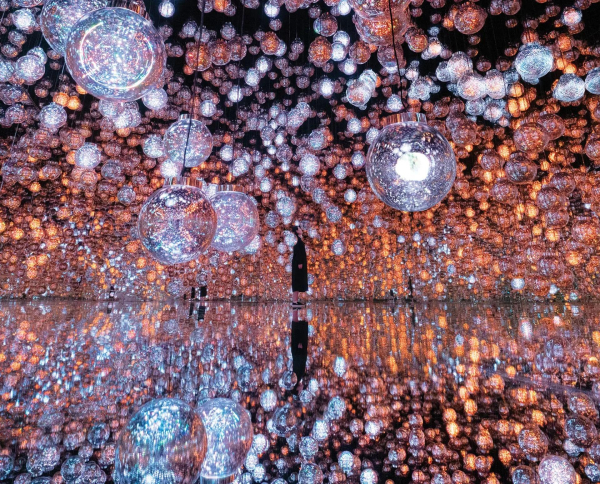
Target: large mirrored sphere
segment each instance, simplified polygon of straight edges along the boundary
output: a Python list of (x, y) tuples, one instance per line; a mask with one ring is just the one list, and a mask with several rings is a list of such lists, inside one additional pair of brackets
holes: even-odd
[(213, 142), (212, 135), (207, 127), (202, 122), (189, 118), (179, 120), (169, 127), (164, 136), (164, 141), (166, 152), (170, 159), (181, 164), (185, 162), (185, 166), (190, 167), (198, 166), (210, 156), (213, 146)]
[(106, 6), (108, 2), (105, 0), (49, 0), (44, 5), (40, 19), (41, 29), (44, 37), (53, 49), (62, 55), (65, 54), (66, 45), (72, 28), (81, 18), (91, 12)]
[(243, 193), (234, 191), (223, 191), (217, 193), (211, 200), (212, 205), (217, 215), (217, 229), (212, 243), (212, 247), (220, 251), (229, 252), (238, 251), (243, 249), (251, 243), (259, 231), (259, 214), (256, 205), (249, 196)]
[(80, 86), (93, 95), (101, 99), (116, 101), (133, 101), (140, 98), (147, 92), (160, 84), (166, 60), (166, 52), (162, 38), (153, 26), (151, 22), (134, 12), (123, 8), (102, 8), (91, 13), (84, 17), (72, 28), (67, 45), (65, 55), (67, 66), (73, 78)]
[(231, 399), (218, 398), (205, 401), (198, 409), (207, 433), (208, 450), (201, 471), (201, 478), (206, 479), (223, 479), (233, 476), (237, 472), (244, 462), (247, 454), (251, 447), (253, 436), (253, 429), (249, 412)]
[(207, 448), (207, 439), (204, 425), (198, 413), (184, 402), (177, 399), (159, 399), (147, 403), (134, 415), (120, 434), (116, 449), (115, 462), (115, 481), (121, 484), (159, 483), (180, 484), (194, 484), (198, 479)]
[(426, 210), (443, 200), (452, 187), (456, 174), (456, 162), (454, 153), (449, 143), (440, 132), (424, 123), (410, 121), (393, 124), (384, 127), (370, 148), (366, 159), (366, 173), (372, 190), (384, 203), (398, 210), (414, 212)]
[(169, 265), (187, 262), (195, 259), (209, 247), (215, 232), (217, 221), (216, 214), (204, 192), (198, 187), (183, 185), (171, 185), (160, 189), (150, 196), (141, 209), (138, 221), (140, 240), (145, 248), (162, 264)]

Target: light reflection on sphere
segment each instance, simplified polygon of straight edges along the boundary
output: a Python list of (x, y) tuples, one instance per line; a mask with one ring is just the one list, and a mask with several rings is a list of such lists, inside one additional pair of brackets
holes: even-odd
[(143, 150), (145, 155), (151, 158), (157, 158), (165, 156), (165, 150), (163, 141), (160, 136), (155, 134), (150, 134), (146, 139), (143, 144)]
[(75, 24), (83, 17), (89, 13), (106, 6), (107, 0), (48, 0), (44, 6), (40, 18), (41, 29), (45, 39), (55, 51), (63, 55), (65, 54), (66, 45), (71, 31)]
[(190, 167), (194, 167), (199, 165), (209, 157), (213, 146), (213, 139), (211, 134), (207, 127), (200, 121), (189, 118), (183, 117), (169, 127), (164, 136), (164, 140), (166, 153), (173, 161), (183, 164), (185, 160), (185, 166)]
[(218, 398), (205, 401), (198, 409), (206, 430), (208, 446), (208, 451), (202, 465), (201, 474), (201, 479), (223, 479), (234, 475), (242, 465), (252, 444), (253, 434), (253, 428), (250, 415), (248, 411), (232, 400), (223, 398)]
[(89, 93), (101, 99), (117, 101), (132, 101), (137, 100), (160, 83), (166, 61), (166, 52), (163, 40), (150, 21), (132, 11), (122, 8), (102, 8), (91, 13), (81, 19), (71, 30), (65, 53), (66, 64), (74, 80)]
[(19, 58), (16, 63), (15, 70), (16, 75), (22, 79), (27, 84), (31, 84), (42, 78), (45, 72), (44, 63), (37, 56), (29, 54)]
[(65, 109), (61, 106), (53, 102), (42, 108), (39, 115), (40, 119), (40, 125), (50, 130), (56, 130), (65, 125), (67, 121), (67, 114)]
[(448, 193), (452, 187), (456, 174), (456, 160), (451, 146), (439, 131), (413, 118), (416, 121), (403, 121), (385, 126), (369, 150), (366, 163), (366, 174), (373, 192), (386, 204), (398, 210), (415, 212), (426, 210), (440, 202)]
[(204, 192), (198, 187), (180, 184), (163, 187), (150, 196), (141, 209), (138, 221), (140, 240), (145, 248), (162, 264), (169, 265), (187, 262), (195, 259), (208, 248), (215, 232), (217, 222), (216, 214)]
[(168, 96), (165, 90), (161, 88), (150, 89), (143, 97), (142, 100), (145, 106), (150, 109), (157, 110), (161, 109), (167, 105), (168, 100)]
[(525, 81), (533, 84), (537, 83), (539, 79), (549, 73), (552, 69), (554, 61), (551, 50), (547, 47), (535, 42), (525, 45), (521, 48), (514, 62), (514, 66), (519, 74)]
[(115, 470), (116, 480), (122, 484), (149, 483), (193, 484), (198, 478), (207, 448), (207, 435), (202, 421), (198, 413), (182, 401), (175, 399), (159, 399), (147, 403), (134, 415), (120, 434), (115, 457)]
[(75, 165), (82, 168), (91, 169), (96, 167), (100, 163), (101, 159), (101, 150), (95, 144), (91, 143), (85, 143), (82, 147), (78, 149), (75, 155)]
[(253, 241), (259, 230), (259, 215), (258, 210), (255, 204), (249, 196), (243, 193), (234, 191), (220, 191), (211, 200), (212, 205), (217, 215), (217, 227), (211, 246), (219, 251), (228, 252), (232, 252), (242, 250)]
[(573, 484), (578, 481), (577, 474), (575, 470), (568, 460), (563, 457), (555, 455), (547, 455), (540, 463), (538, 470), (541, 484)]

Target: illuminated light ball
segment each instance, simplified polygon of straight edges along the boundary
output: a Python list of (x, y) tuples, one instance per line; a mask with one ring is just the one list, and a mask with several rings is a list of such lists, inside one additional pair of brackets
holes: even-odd
[(35, 17), (30, 9), (25, 8), (23, 9), (15, 10), (10, 16), (13, 24), (17, 29), (26, 32), (30, 32), (35, 25)]
[(320, 164), (319, 159), (315, 154), (308, 153), (303, 156), (300, 161), (299, 165), (299, 169), (302, 174), (306, 176), (313, 176), (320, 172)]
[(521, 449), (529, 460), (537, 460), (547, 454), (549, 442), (547, 436), (537, 426), (533, 425), (534, 426), (522, 428), (518, 436), (518, 442)]
[(458, 95), (467, 100), (471, 101), (481, 99), (487, 95), (487, 87), (484, 78), (475, 72), (465, 73), (458, 81), (457, 88)]
[(278, 403), (277, 394), (272, 390), (270, 389), (263, 392), (260, 397), (260, 403), (263, 408), (266, 412), (270, 412), (277, 408), (277, 401)]
[(559, 101), (568, 102), (573, 102), (582, 98), (585, 93), (585, 81), (576, 75), (574, 74), (563, 74), (559, 79), (554, 88), (553, 93), (553, 97)]
[(334, 177), (339, 180), (344, 180), (348, 175), (348, 171), (346, 165), (342, 164), (337, 164), (333, 170)]
[(313, 28), (316, 33), (325, 37), (329, 37), (335, 34), (338, 28), (338, 23), (335, 17), (331, 13), (327, 12), (322, 14), (315, 20), (313, 24)]
[(295, 201), (291, 198), (286, 196), (283, 196), (277, 200), (276, 205), (276, 210), (281, 216), (286, 217), (291, 217), (295, 213), (296, 209), (296, 205)]
[(575, 484), (578, 480), (578, 476), (574, 468), (566, 458), (555, 455), (548, 455), (539, 463), (538, 472), (541, 484)]
[(364, 166), (366, 162), (366, 158), (363, 153), (359, 152), (355, 152), (352, 156), (351, 158), (351, 162), (354, 168), (358, 170)]
[(512, 289), (517, 291), (522, 290), (525, 286), (525, 280), (522, 278), (513, 278), (511, 281), (511, 287)]
[(234, 86), (229, 90), (228, 94), (228, 98), (231, 102), (236, 103), (242, 100), (243, 98), (243, 92), (241, 88), (242, 87)]
[(15, 63), (9, 60), (0, 57), (0, 82), (8, 82), (14, 74), (15, 67)]
[(585, 86), (588, 91), (593, 94), (600, 94), (600, 68), (598, 67), (589, 71), (586, 77), (585, 82)]
[(259, 251), (262, 245), (262, 241), (260, 235), (257, 235), (251, 242), (251, 243), (246, 246), (244, 250), (245, 253), (250, 255), (255, 254)]
[(378, 475), (376, 471), (371, 468), (367, 468), (362, 471), (360, 475), (360, 484), (377, 484), (378, 480)]
[(161, 16), (165, 18), (169, 18), (172, 17), (175, 11), (175, 8), (172, 2), (168, 0), (162, 0), (160, 4), (159, 5), (159, 12)]
[(508, 161), (505, 164), (504, 169), (507, 179), (516, 184), (523, 184), (532, 182), (535, 178), (537, 174), (537, 166), (535, 163), (528, 159), (526, 155), (522, 153), (517, 152), (512, 154)]
[(39, 114), (40, 124), (43, 127), (50, 130), (55, 131), (66, 124), (67, 120), (67, 114), (65, 109), (61, 106), (53, 102), (42, 108)]
[(454, 22), (456, 29), (461, 33), (465, 35), (472, 35), (480, 31), (484, 26), (487, 16), (486, 11), (481, 7), (470, 2), (466, 2), (460, 5), (455, 15)]
[(456, 174), (456, 159), (450, 144), (438, 130), (427, 125), (425, 116), (421, 114), (407, 113), (392, 119), (400, 122), (393, 122), (384, 127), (369, 149), (366, 162), (366, 174), (373, 192), (385, 203), (394, 209), (411, 212), (427, 210), (443, 200), (452, 187)]
[(188, 262), (195, 259), (209, 247), (214, 235), (217, 223), (216, 214), (205, 194), (199, 186), (187, 184), (188, 180), (184, 179), (176, 179), (174, 184), (168, 185), (154, 192), (143, 205), (139, 215), (138, 224), (141, 243), (150, 254), (162, 264), (170, 265)]
[(536, 42), (533, 42), (522, 46), (514, 61), (514, 66), (518, 73), (524, 81), (536, 85), (540, 78), (546, 75), (552, 70), (554, 63), (554, 59), (551, 51), (548, 47), (543, 46)]
[(203, 117), (211, 117), (215, 114), (217, 110), (217, 107), (212, 100), (206, 100), (201, 103), (200, 107), (200, 111)]
[(151, 134), (143, 141), (143, 150), (145, 155), (151, 158), (159, 158), (165, 156), (165, 152), (164, 143), (162, 137), (156, 134)]
[(345, 251), (346, 253), (346, 248), (344, 243), (340, 239), (336, 239), (332, 244), (332, 251), (334, 255), (339, 256), (344, 255)]
[(381, 16), (383, 11), (384, 15), (388, 15), (390, 7), (391, 7), (393, 13), (397, 13), (403, 9), (406, 3), (401, 0), (348, 0), (349, 4), (357, 15), (363, 18), (376, 18)]
[(319, 36), (310, 44), (308, 54), (309, 61), (313, 64), (318, 67), (323, 67), (331, 59), (332, 51), (332, 45), (325, 37)]
[(300, 470), (298, 474), (298, 484), (322, 484), (324, 478), (323, 473), (321, 469), (317, 464), (308, 462), (304, 462), (301, 466)]
[(124, 111), (126, 110), (125, 103), (120, 102), (116, 102), (105, 100), (100, 100), (98, 104), (98, 109), (102, 115), (111, 118), (116, 117)]
[(71, 31), (74, 26), (82, 17), (95, 10), (105, 7), (107, 4), (107, 0), (48, 0), (44, 5), (40, 18), (41, 29), (44, 37), (53, 49), (60, 54), (64, 55), (68, 38)]
[(333, 205), (329, 205), (326, 209), (325, 212), (326, 216), (329, 221), (333, 223), (337, 223), (341, 221), (342, 217), (342, 213), (338, 206)]
[(201, 476), (203, 480), (213, 480), (230, 478), (236, 474), (244, 462), (252, 444), (253, 434), (253, 428), (249, 412), (233, 400), (222, 398), (208, 400), (198, 407), (198, 412), (206, 428), (208, 451), (202, 465)]
[(33, 84), (44, 76), (45, 72), (45, 66), (38, 56), (29, 54), (17, 59), (15, 67), (15, 74), (27, 84)]
[(251, 243), (259, 231), (260, 223), (258, 210), (256, 205), (250, 197), (244, 193), (236, 191), (218, 191), (215, 196), (210, 199), (217, 216), (217, 228), (211, 246), (216, 249), (223, 252), (233, 252), (241, 250)]
[(356, 202), (357, 196), (356, 191), (353, 189), (350, 188), (346, 190), (344, 194), (344, 198), (347, 203), (353, 203), (355, 200)]
[(115, 455), (115, 479), (122, 484), (147, 483), (162, 483), (193, 484), (199, 479), (201, 467), (207, 450), (207, 431), (198, 413), (181, 400), (165, 398), (151, 401), (140, 408), (120, 433)]
[(564, 122), (561, 117), (555, 114), (546, 113), (540, 116), (537, 122), (543, 129), (547, 133), (550, 140), (555, 140), (559, 138), (563, 135), (565, 130), (565, 126)]
[(572, 7), (566, 7), (563, 11), (561, 17), (562, 22), (567, 26), (572, 27), (578, 24), (582, 19), (582, 13), (579, 9)]
[(101, 155), (102, 151), (98, 146), (92, 143), (85, 143), (82, 147), (77, 150), (75, 154), (75, 165), (82, 168), (88, 169), (92, 169), (96, 167), (101, 161)]
[(165, 90), (161, 88), (150, 89), (142, 98), (142, 101), (147, 108), (154, 110), (159, 110), (166, 106), (168, 101), (168, 96)]
[(545, 149), (549, 141), (549, 136), (540, 124), (536, 123), (523, 123), (514, 131), (513, 138), (516, 147), (519, 151), (538, 153)]
[(134, 189), (130, 185), (125, 185), (118, 191), (117, 195), (117, 199), (123, 204), (128, 205), (134, 202), (136, 198), (136, 194)]
[(473, 63), (471, 58), (465, 53), (461, 51), (453, 53), (449, 60), (447, 62), (446, 67), (447, 81), (456, 82), (465, 74), (473, 71)]
[(256, 87), (260, 82), (261, 78), (260, 73), (257, 69), (253, 68), (250, 68), (246, 73), (244, 79), (247, 85), (252, 87)]
[(166, 153), (173, 161), (184, 164), (188, 167), (194, 167), (199, 165), (209, 157), (212, 151), (213, 145), (213, 138), (208, 128), (201, 122), (186, 115), (182, 115), (178, 121), (171, 125), (164, 135), (164, 141)]
[(149, 20), (130, 10), (123, 8), (101, 8), (90, 13), (81, 19), (72, 29), (68, 39), (65, 54), (66, 64), (74, 80), (89, 93), (101, 99), (116, 101), (132, 101), (137, 100), (160, 83), (167, 57), (163, 39)]

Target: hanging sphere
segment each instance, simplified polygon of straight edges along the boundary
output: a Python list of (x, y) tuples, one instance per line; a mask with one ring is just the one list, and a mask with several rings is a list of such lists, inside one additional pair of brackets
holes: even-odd
[(65, 54), (66, 44), (72, 28), (82, 17), (95, 10), (105, 7), (107, 4), (107, 0), (49, 0), (44, 5), (40, 18), (41, 29), (45, 39), (55, 51), (63, 55)]
[(219, 251), (228, 252), (232, 252), (242, 250), (253, 241), (259, 230), (259, 214), (256, 205), (250, 197), (243, 193), (235, 191), (219, 191), (211, 200), (212, 205), (217, 215), (217, 228), (211, 246)]
[(91, 143), (85, 143), (82, 147), (78, 149), (75, 155), (75, 165), (82, 168), (89, 169), (93, 169), (100, 163), (101, 159), (101, 150), (95, 144)]
[(206, 429), (208, 445), (208, 450), (202, 466), (201, 478), (207, 480), (225, 479), (234, 475), (242, 465), (252, 444), (253, 430), (251, 419), (248, 411), (232, 400), (223, 398), (218, 398), (205, 401), (198, 409), (199, 413)]
[(40, 121), (40, 125), (45, 128), (54, 131), (65, 125), (67, 121), (67, 114), (65, 108), (53, 102), (42, 108), (39, 115)]
[(424, 121), (424, 116), (406, 113), (400, 122), (389, 124), (383, 128), (369, 150), (366, 163), (366, 173), (372, 190), (384, 203), (398, 210), (415, 212), (426, 210), (440, 202), (448, 193), (452, 187), (456, 174), (456, 162), (454, 153), (449, 143), (439, 131), (427, 125)]
[(65, 56), (67, 66), (74, 80), (85, 90), (98, 98), (115, 101), (133, 101), (138, 99), (161, 83), (163, 71), (166, 61), (166, 52), (163, 40), (150, 21), (130, 10), (123, 8), (103, 8), (90, 13), (81, 19), (72, 29), (67, 44)]
[(163, 187), (150, 196), (141, 209), (138, 221), (138, 228), (142, 244), (161, 264), (170, 265), (187, 262), (195, 259), (209, 247), (214, 235), (217, 221), (216, 214), (204, 192), (197, 186), (176, 184)]
[(169, 127), (164, 136), (164, 140), (166, 153), (172, 160), (182, 164), (185, 162), (185, 166), (190, 167), (198, 166), (210, 156), (213, 145), (213, 140), (212, 135), (209, 130), (202, 122), (182, 115), (179, 120)]
[(121, 484), (130, 484), (144, 482), (183, 484), (193, 484), (197, 481), (207, 448), (207, 437), (203, 423), (198, 413), (181, 400), (165, 398), (152, 401), (144, 405), (130, 420), (120, 434), (115, 454), (115, 475)]
[(523, 80), (532, 84), (537, 84), (540, 78), (549, 73), (552, 69), (554, 62), (553, 56), (551, 51), (548, 47), (543, 46), (536, 42), (532, 42), (523, 46), (518, 53), (514, 63), (515, 68)]

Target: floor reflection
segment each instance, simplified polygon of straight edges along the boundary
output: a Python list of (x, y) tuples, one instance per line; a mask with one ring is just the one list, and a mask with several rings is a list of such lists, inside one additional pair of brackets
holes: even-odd
[[(238, 478), (239, 482), (319, 482), (319, 475), (298, 475), (302, 465), (315, 462), (329, 482), (407, 482), (441, 484), (479, 482), (534, 483), (538, 472), (542, 483), (600, 482), (600, 442), (597, 435), (600, 368), (598, 357), (600, 313), (597, 306), (522, 305), (518, 306), (421, 304), (412, 306), (322, 303), (310, 305), (295, 317), (287, 304), (250, 305), (222, 303), (168, 305), (151, 303), (113, 305), (55, 301), (26, 303), (0, 303), (0, 479), (23, 484), (101, 484), (112, 479), (116, 436), (129, 417), (144, 403), (158, 397), (177, 397), (194, 405), (206, 398), (221, 396), (235, 399), (251, 411), (257, 442)], [(73, 471), (73, 455), (79, 455), (85, 464)]]

